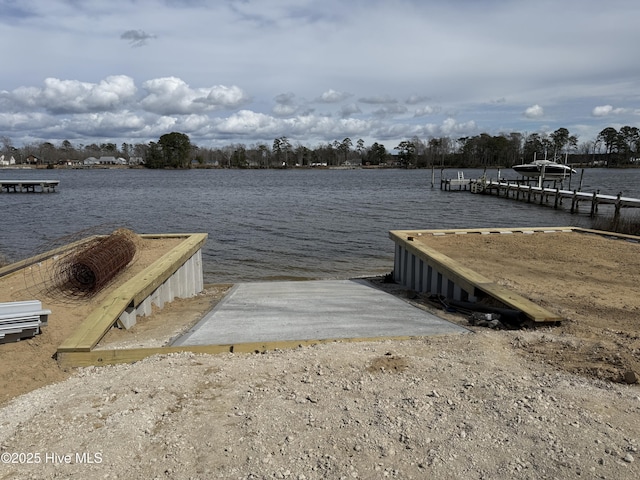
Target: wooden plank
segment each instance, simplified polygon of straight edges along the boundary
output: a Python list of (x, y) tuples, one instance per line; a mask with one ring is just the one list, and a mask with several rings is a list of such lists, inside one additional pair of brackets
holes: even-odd
[(166, 355), (174, 353), (189, 352), (197, 354), (246, 353), (258, 353), (266, 351), (282, 349), (291, 349), (318, 344), (345, 342), (376, 342), (388, 340), (400, 341), (421, 338), (416, 336), (396, 336), (394, 337), (344, 338), (330, 339), (317, 339), (282, 341), (241, 343), (237, 344), (187, 346), (173, 346), (145, 348), (102, 350), (96, 349), (87, 352), (71, 351), (58, 351), (56, 358), (61, 367), (81, 367), (95, 365), (104, 365), (135, 362), (154, 355)]
[(207, 239), (208, 235), (200, 233), (198, 234), (191, 234), (178, 246), (166, 254), (138, 275), (133, 280), (128, 288), (133, 288), (136, 293), (133, 298), (134, 306), (138, 305), (152, 293), (170, 277), (190, 258), (203, 246)]
[(440, 229), (418, 230), (398, 230), (390, 231), (390, 238), (393, 239), (406, 240), (407, 236), (419, 237), (424, 235), (445, 234), (466, 233), (471, 234), (476, 233), (480, 234), (485, 233), (499, 233), (507, 231), (512, 232), (533, 232), (547, 232), (552, 231), (565, 232), (569, 232), (582, 229), (571, 226), (558, 226), (556, 227), (529, 227), (511, 228), (507, 227), (503, 228), (487, 228), (465, 229)]
[(134, 277), (117, 288), (109, 298), (92, 311), (82, 324), (58, 348), (58, 352), (82, 351), (87, 352), (91, 350), (109, 330), (129, 305), (136, 306), (182, 266), (185, 260), (191, 257), (206, 242), (207, 234), (191, 234), (184, 241)]
[(542, 322), (558, 322), (564, 320), (561, 316), (552, 313), (529, 300), (510, 290), (492, 282), (476, 285), (477, 289), (481, 290), (491, 297), (496, 298), (508, 306), (521, 311), (531, 320), (537, 323)]

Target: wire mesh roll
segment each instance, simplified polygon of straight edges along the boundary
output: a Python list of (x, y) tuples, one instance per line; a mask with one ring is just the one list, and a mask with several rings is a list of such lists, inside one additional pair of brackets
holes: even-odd
[(88, 245), (58, 263), (55, 269), (55, 282), (61, 289), (74, 296), (90, 296), (96, 293), (117, 276), (133, 259), (136, 253), (135, 234), (127, 230), (122, 229), (116, 231), (107, 237), (95, 239)]

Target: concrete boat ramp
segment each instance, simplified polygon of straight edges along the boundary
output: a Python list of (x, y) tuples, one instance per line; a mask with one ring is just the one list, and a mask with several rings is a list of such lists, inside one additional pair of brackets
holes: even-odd
[(424, 336), (468, 332), (468, 330), (411, 305), (399, 298), (381, 290), (364, 280), (320, 280), (315, 281), (258, 282), (236, 284), (223, 300), (189, 331), (174, 341), (172, 346), (189, 346), (262, 342), (278, 342), (330, 339), (370, 339)]

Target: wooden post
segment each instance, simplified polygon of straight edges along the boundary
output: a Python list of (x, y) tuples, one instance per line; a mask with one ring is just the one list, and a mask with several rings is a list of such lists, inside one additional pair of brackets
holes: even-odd
[(559, 188), (556, 188), (556, 192), (554, 202), (554, 208), (556, 209), (558, 208), (559, 196), (560, 198), (559, 192)]
[(573, 192), (571, 208), (571, 213), (577, 213), (578, 207), (577, 194), (575, 189)]
[(619, 221), (621, 205), (621, 192), (619, 192), (615, 203), (614, 219), (614, 223), (615, 225)]

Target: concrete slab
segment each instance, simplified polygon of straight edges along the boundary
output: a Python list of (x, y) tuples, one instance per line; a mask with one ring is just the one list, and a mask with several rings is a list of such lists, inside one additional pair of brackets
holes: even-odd
[(364, 280), (261, 282), (236, 284), (220, 303), (189, 331), (172, 343), (176, 346), (229, 344), (270, 341), (418, 336), (468, 332), (468, 330), (415, 307), (404, 301), (375, 287)]

